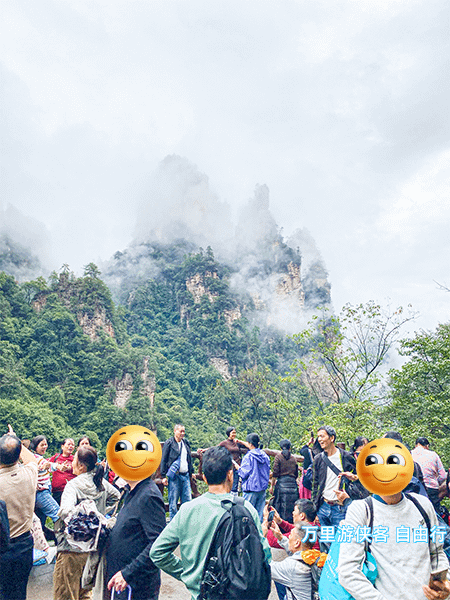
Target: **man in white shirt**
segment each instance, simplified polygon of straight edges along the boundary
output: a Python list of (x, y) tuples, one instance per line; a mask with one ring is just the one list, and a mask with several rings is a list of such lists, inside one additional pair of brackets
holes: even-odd
[[(364, 543), (359, 543), (354, 536), (351, 542), (341, 544), (338, 567), (340, 584), (357, 600), (417, 600), (426, 598), (430, 600), (446, 599), (450, 593), (450, 584), (446, 579), (448, 562), (438, 535), (431, 534), (436, 541), (429, 545), (423, 530), (427, 528), (421, 514), (413, 502), (401, 493), (390, 496), (373, 495), (373, 524), (372, 531), (374, 535), (370, 550), (377, 564), (378, 574), (374, 587), (362, 572), (360, 566), (364, 558), (365, 548)], [(348, 532), (351, 527), (355, 530), (368, 526), (367, 512), (364, 500), (357, 500), (350, 503), (345, 520), (341, 525)], [(432, 532), (438, 524), (435, 512), (430, 501), (420, 494), (409, 494), (418, 501), (429, 517)], [(434, 581), (434, 577), (444, 579), (444, 581)]]
[(170, 520), (172, 520), (177, 512), (178, 499), (182, 505), (192, 499), (190, 482), (193, 471), (190, 443), (185, 438), (185, 427), (181, 423), (174, 426), (174, 436), (164, 443), (160, 468), (163, 479), (163, 484), (168, 485), (169, 511)]
[[(447, 580), (448, 561), (443, 549), (442, 540), (446, 530), (439, 528), (436, 514), (429, 499), (416, 493), (403, 493), (413, 472), (413, 461), (408, 449), (396, 440), (383, 438), (369, 443), (358, 458), (358, 476), (367, 489), (374, 493), (371, 499), (372, 507), (364, 500), (356, 500), (350, 504), (340, 532), (341, 541), (338, 564), (339, 582), (355, 600), (435, 600), (448, 598), (450, 592), (450, 584)], [(366, 550), (366, 539), (370, 544), (370, 551), (377, 565), (377, 575), (373, 585), (361, 570)]]
[[(336, 447), (335, 443), (336, 437), (336, 432), (333, 427), (325, 425), (319, 428), (317, 438), (323, 451), (314, 458), (313, 467), (313, 476), (312, 497), (321, 526), (338, 526), (341, 520), (345, 518), (346, 508), (339, 503), (336, 492), (339, 488), (339, 474), (335, 471), (344, 472), (350, 478), (356, 480), (356, 463), (352, 454)], [(321, 551), (327, 551), (330, 545), (320, 542)]]

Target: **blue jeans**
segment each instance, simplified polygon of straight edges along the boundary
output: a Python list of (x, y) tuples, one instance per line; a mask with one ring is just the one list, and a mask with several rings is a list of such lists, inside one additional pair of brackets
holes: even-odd
[(188, 472), (183, 474), (179, 473), (172, 478), (168, 478), (168, 489), (169, 511), (170, 520), (173, 519), (177, 512), (177, 506), (179, 498), (181, 504), (190, 501), (192, 498), (191, 493), (190, 476)]
[(41, 523), (45, 524), (46, 517), (50, 517), (54, 523), (58, 518), (57, 514), (59, 510), (59, 505), (52, 496), (49, 489), (46, 489), (36, 492), (35, 511), (41, 520)]
[(263, 512), (265, 504), (266, 490), (263, 490), (259, 492), (248, 492), (244, 491), (243, 494), (244, 499), (250, 502), (258, 512), (261, 523), (263, 520)]
[[(334, 526), (336, 530), (342, 520), (345, 519), (346, 511), (346, 507), (339, 505), (331, 505), (323, 501), (317, 513), (317, 516), (320, 522), (320, 526)], [(323, 552), (328, 552), (331, 543), (322, 543), (319, 539), (320, 550)]]

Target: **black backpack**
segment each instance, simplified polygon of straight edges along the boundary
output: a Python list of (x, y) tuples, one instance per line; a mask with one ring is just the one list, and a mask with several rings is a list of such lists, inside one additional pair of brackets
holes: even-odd
[(217, 526), (206, 558), (202, 576), (200, 600), (267, 600), (271, 589), (271, 574), (270, 567), (265, 556), (258, 529), (249, 510), (244, 505), (244, 499), (237, 497), (221, 501), (221, 505), (225, 510)]

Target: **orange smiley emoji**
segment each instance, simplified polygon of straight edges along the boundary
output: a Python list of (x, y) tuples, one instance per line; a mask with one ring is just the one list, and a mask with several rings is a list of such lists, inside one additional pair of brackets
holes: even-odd
[(153, 474), (157, 469), (161, 461), (162, 452), (160, 443), (155, 434), (147, 428), (136, 425), (122, 427), (111, 436), (108, 442), (106, 450), (106, 455), (109, 465), (114, 472), (122, 478), (128, 481), (136, 481), (144, 479)]
[(403, 444), (396, 440), (388, 438), (383, 438), (374, 440), (365, 445), (358, 458), (356, 467), (358, 476), (361, 483), (369, 492), (387, 496), (396, 494), (404, 489), (410, 483), (414, 470), (414, 463), (410, 452)]

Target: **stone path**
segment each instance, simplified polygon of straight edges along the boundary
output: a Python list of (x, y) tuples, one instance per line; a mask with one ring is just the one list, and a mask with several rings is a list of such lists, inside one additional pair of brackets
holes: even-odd
[[(33, 568), (30, 577), (27, 590), (27, 600), (52, 600), (52, 583), (54, 564), (49, 565), (41, 565)], [(162, 585), (159, 598), (162, 600), (190, 600), (190, 596), (183, 584), (177, 580), (162, 572)], [(286, 555), (283, 550), (272, 549), (273, 560), (282, 560)], [(272, 590), (268, 600), (277, 600), (278, 597), (274, 586), (272, 583)]]

